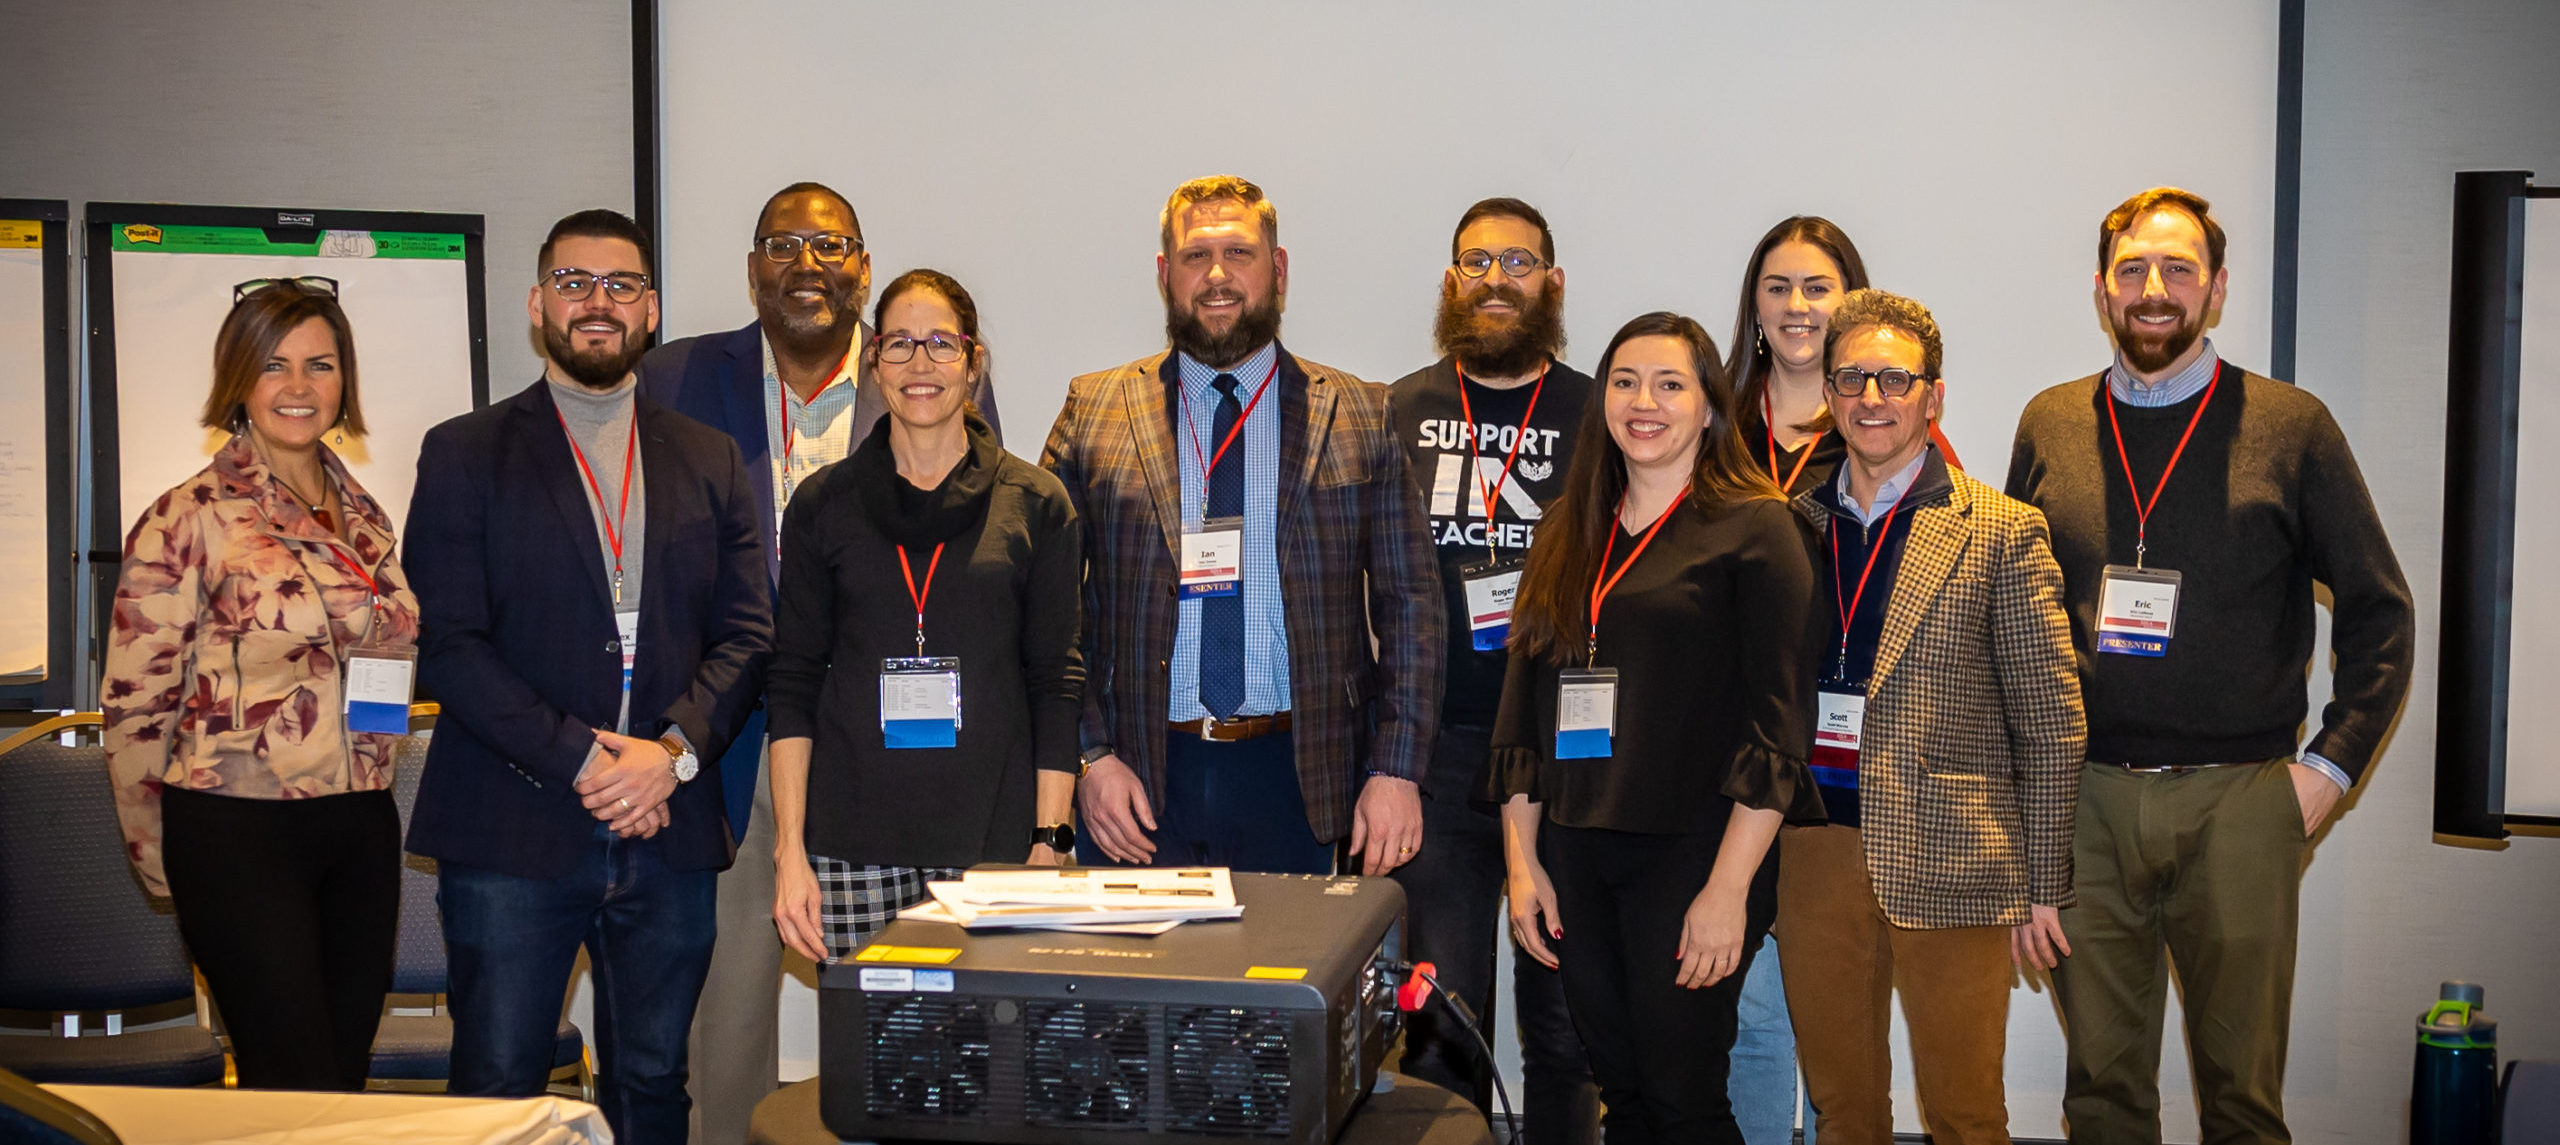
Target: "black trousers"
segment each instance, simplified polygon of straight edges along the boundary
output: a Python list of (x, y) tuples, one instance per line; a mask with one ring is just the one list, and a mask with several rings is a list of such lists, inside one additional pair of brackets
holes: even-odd
[[(1466, 777), (1481, 776), (1489, 750), (1489, 730), (1444, 725), (1437, 738), (1423, 798), (1424, 842), (1414, 860), (1392, 873), (1407, 895), (1406, 958), (1436, 963), (1439, 983), (1474, 1008), (1486, 1039), (1495, 1037), (1498, 945), (1512, 956), (1514, 1003), (1525, 1092), (1512, 1095), (1523, 1117), (1521, 1145), (1597, 1145), (1600, 1120), (1598, 1091), (1566, 1005), (1561, 977), (1497, 935), (1507, 873), (1497, 808), (1468, 800)], [(1492, 1064), (1449, 1010), (1435, 1004), (1408, 1016), (1401, 1072), (1450, 1090), (1492, 1111)]]
[(1755, 874), (1748, 900), (1742, 962), (1734, 973), (1706, 988), (1691, 990), (1676, 985), (1677, 952), (1686, 911), (1708, 880), (1722, 831), (1653, 835), (1561, 826), (1551, 821), (1540, 826), (1540, 855), (1555, 889), (1564, 939), (1553, 940), (1574, 1024), (1580, 1031), (1605, 1109), (1602, 1132), (1608, 1145), (1646, 1145), (1699, 1142), (1744, 1145), (1728, 1096), (1728, 1069), (1743, 981), (1773, 917), (1776, 861), (1774, 848)]
[(165, 867), (183, 937), (219, 1008), (243, 1088), (360, 1091), (369, 1073), (371, 1049), (391, 981), (399, 902), (400, 824), (392, 794), (380, 790), (292, 800), (249, 799), (168, 788), (162, 795)]

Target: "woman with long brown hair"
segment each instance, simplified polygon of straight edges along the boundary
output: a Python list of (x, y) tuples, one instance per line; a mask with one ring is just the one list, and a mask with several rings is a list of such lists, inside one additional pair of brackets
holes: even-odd
[[(1824, 396), (1823, 355), (1830, 317), (1848, 292), (1869, 287), (1869, 275), (1857, 247), (1837, 224), (1821, 216), (1797, 215), (1781, 221), (1764, 234), (1747, 262), (1736, 315), (1728, 366), (1736, 396), (1736, 422), (1755, 463), (1788, 495), (1816, 486), (1834, 475), (1846, 448), (1830, 423)], [(1932, 434), (1950, 464), (1960, 464), (1950, 446), (1933, 426)]]
[(132, 863), (147, 888), (172, 895), (182, 934), (223, 1015), (242, 1087), (355, 1090), (364, 1086), (383, 999), (390, 987), (397, 915), (400, 827), (390, 788), (395, 736), (405, 733), (418, 604), (395, 557), (392, 523), (322, 439), (335, 429), (363, 434), (354, 346), (332, 279), (308, 278), (243, 282), (215, 339), (213, 381), (200, 424), (234, 433), (204, 470), (161, 495), (134, 524), (125, 544), (104, 668), (103, 709), (109, 769)]
[(1813, 567), (1805, 531), (1737, 433), (1733, 392), (1712, 339), (1693, 319), (1658, 311), (1628, 322), (1606, 348), (1564, 487), (1538, 529), (1513, 613), (1509, 669), (1493, 740), (1490, 796), (1503, 802), (1512, 925), (1525, 949), (1560, 972), (1607, 1109), (1603, 1128), (1619, 1139), (1742, 1142), (1725, 1091), (1740, 985), (1775, 911), (1770, 845), (1782, 820), (1821, 817), (1810, 773)]

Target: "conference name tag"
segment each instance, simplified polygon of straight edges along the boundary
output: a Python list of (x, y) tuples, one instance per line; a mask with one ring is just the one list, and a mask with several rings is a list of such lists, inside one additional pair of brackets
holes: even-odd
[(2174, 634), (2177, 601), (2183, 584), (2180, 572), (2109, 564), (2104, 570), (2096, 640), (2098, 652), (2154, 657), (2163, 657)]
[(416, 652), (411, 647), (357, 648), (348, 651), (343, 669), (346, 726), (350, 732), (406, 735), (415, 674)]
[(621, 659), (622, 687), (626, 695), (631, 691), (636, 664), (636, 653), (640, 614), (635, 611), (619, 611), (615, 615)]
[(1612, 753), (1615, 705), (1618, 687), (1618, 671), (1614, 668), (1567, 669), (1560, 672), (1554, 759), (1608, 758)]
[(1179, 563), (1180, 599), (1234, 596), (1239, 592), (1242, 543), (1242, 519), (1237, 517), (1207, 519), (1197, 529), (1186, 529), (1180, 538)]
[(1472, 638), (1472, 649), (1478, 652), (1502, 651), (1506, 646), (1510, 620), (1522, 575), (1521, 562), (1514, 559), (1497, 562), (1480, 562), (1461, 570)]
[(1855, 789), (1866, 698), (1864, 691), (1840, 684), (1826, 683), (1820, 685), (1811, 769), (1818, 783)]
[(880, 722), (886, 749), (955, 748), (957, 733), (962, 724), (960, 660), (952, 657), (885, 658), (880, 678)]

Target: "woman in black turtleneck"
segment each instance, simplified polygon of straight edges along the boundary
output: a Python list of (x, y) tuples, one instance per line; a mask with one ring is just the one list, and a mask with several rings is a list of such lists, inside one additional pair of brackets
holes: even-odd
[[(852, 455), (802, 483), (784, 512), (775, 658), (768, 678), (778, 929), (788, 945), (817, 961), (848, 956), (898, 911), (925, 897), (924, 882), (979, 862), (1061, 863), (1072, 841), (1041, 833), (1070, 821), (1084, 673), (1079, 653), (1080, 532), (1064, 488), (1048, 473), (1006, 453), (968, 399), (988, 370), (973, 300), (955, 280), (922, 268), (900, 276), (881, 293), (864, 361), (889, 413)], [(956, 658), (959, 683), (957, 729), (925, 719), (883, 726), (884, 661)], [(931, 675), (896, 677), (900, 692), (943, 688)]]

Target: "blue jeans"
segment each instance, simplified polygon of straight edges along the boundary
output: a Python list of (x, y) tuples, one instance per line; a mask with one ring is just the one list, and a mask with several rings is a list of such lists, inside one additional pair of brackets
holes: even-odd
[(448, 955), (449, 1005), (455, 1028), (449, 1092), (469, 1096), (531, 1096), (543, 1092), (551, 1068), (561, 1007), (578, 948), (587, 948), (595, 985), (594, 1047), (599, 1065), (598, 1102), (619, 1143), (683, 1145), (688, 1135), (687, 1052), (690, 1025), (714, 947), (716, 871), (669, 871), (652, 843), (613, 838), (602, 824), (574, 869), (553, 879), (524, 878), (449, 862), (441, 862), (438, 898)]
[[(1747, 972), (1739, 1005), (1737, 1038), (1730, 1056), (1728, 1091), (1735, 1115), (1748, 1145), (1789, 1145), (1797, 1125), (1797, 1067), (1794, 1039), (1774, 937), (1767, 939)], [(1814, 1119), (1808, 1102), (1805, 1106), (1803, 1145), (1814, 1145)]]

